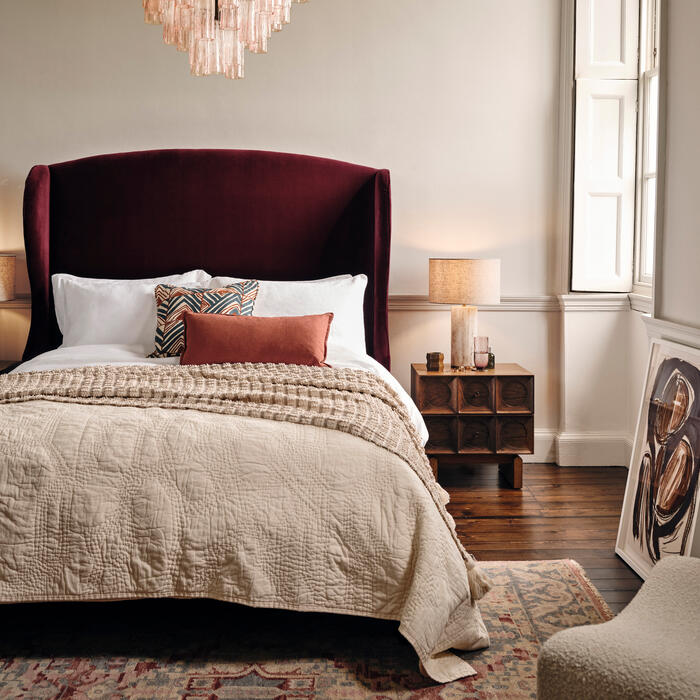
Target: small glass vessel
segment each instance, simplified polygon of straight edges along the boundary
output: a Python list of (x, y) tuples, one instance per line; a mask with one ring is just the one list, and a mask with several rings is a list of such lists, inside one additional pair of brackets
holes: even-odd
[(484, 336), (476, 336), (474, 339), (474, 365), (477, 370), (483, 370), (487, 368), (489, 357), (489, 348), (488, 337)]

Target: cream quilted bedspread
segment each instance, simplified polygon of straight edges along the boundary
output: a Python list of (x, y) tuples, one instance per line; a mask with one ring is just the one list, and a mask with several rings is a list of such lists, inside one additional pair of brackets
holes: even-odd
[(446, 495), (433, 478), (418, 437), (399, 399), (384, 382), (363, 371), (274, 365), (92, 367), (0, 376), (0, 602), (178, 597), (208, 597), (254, 606), (333, 612), (400, 620), (400, 631), (414, 647), (428, 675), (442, 683), (475, 672), (448, 648), (477, 649), (488, 645), (488, 635), (475, 602), (489, 587), (456, 537), (453, 521), (445, 509)]

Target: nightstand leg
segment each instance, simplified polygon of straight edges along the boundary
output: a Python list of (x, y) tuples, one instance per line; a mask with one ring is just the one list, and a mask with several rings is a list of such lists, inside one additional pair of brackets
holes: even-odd
[(438, 476), (438, 458), (436, 457), (430, 457), (429, 460), (435, 479), (437, 480)]
[(522, 489), (522, 468), (523, 464), (521, 456), (515, 455), (509, 463), (499, 465), (499, 470), (512, 488), (517, 489)]

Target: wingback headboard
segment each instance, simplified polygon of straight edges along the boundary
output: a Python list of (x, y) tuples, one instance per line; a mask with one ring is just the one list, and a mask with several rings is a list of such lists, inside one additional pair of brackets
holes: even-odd
[(57, 272), (100, 278), (148, 278), (202, 267), (211, 274), (276, 280), (311, 279), (347, 273), (368, 275), (365, 309), (367, 352), (389, 369), (390, 362), (387, 315), (391, 217), (389, 172), (317, 157), (250, 150), (162, 150), (97, 156), (58, 164), (33, 166), (26, 181), (24, 203), (24, 234), (32, 297), (32, 317), (24, 360), (60, 345), (62, 338), (55, 319), (50, 277)]

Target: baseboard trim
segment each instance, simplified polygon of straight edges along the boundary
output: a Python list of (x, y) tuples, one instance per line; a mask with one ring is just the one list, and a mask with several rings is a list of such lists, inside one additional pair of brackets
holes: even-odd
[(557, 435), (556, 440), (556, 463), (560, 466), (628, 466), (632, 448), (632, 439), (629, 434), (608, 432), (565, 432)]
[(530, 455), (522, 455), (523, 463), (553, 463), (559, 466), (628, 466), (632, 448), (632, 436), (622, 433), (585, 432), (581, 433), (561, 433), (553, 429), (535, 429), (534, 434), (534, 453)]
[(549, 429), (536, 429), (534, 432), (534, 454), (522, 456), (523, 462), (528, 463), (555, 463), (556, 459), (556, 443), (557, 431)]

